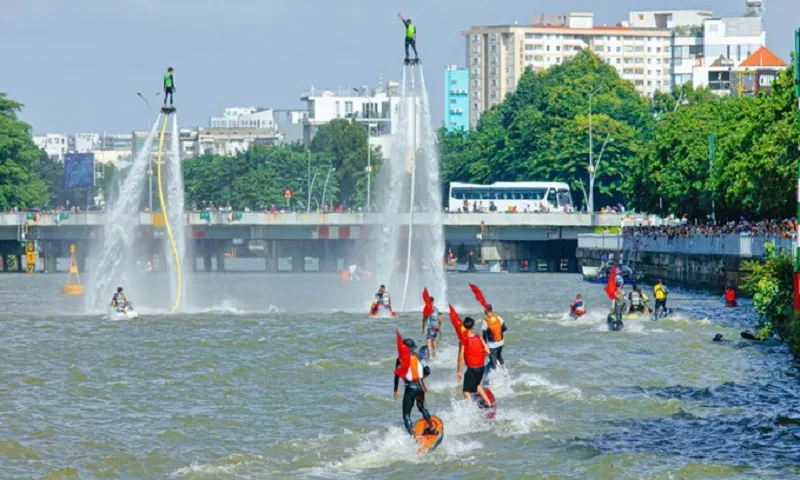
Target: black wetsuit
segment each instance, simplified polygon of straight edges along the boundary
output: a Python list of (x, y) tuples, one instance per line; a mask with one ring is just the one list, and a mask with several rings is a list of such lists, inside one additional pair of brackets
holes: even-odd
[[(424, 418), (428, 423), (429, 427), (433, 426), (430, 414), (425, 406), (425, 393), (421, 382), (410, 382), (404, 379), (405, 385), (402, 408), (404, 425), (407, 431), (410, 435), (414, 435), (413, 426), (410, 415), (415, 402), (418, 409)], [(394, 374), (394, 391), (396, 392), (398, 388), (400, 377)], [(428, 366), (423, 366), (423, 376), (427, 376), (431, 373)], [(395, 369), (399, 368), (401, 364), (401, 359), (397, 357)]]

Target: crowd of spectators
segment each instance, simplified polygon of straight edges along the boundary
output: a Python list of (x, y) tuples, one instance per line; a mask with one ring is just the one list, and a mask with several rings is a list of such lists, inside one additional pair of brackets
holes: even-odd
[(642, 224), (624, 227), (621, 234), (626, 237), (665, 237), (669, 238), (704, 237), (718, 237), (726, 235), (762, 236), (784, 239), (792, 239), (796, 237), (797, 227), (797, 219), (749, 221), (743, 218), (738, 221), (718, 222), (711, 221), (704, 223), (692, 223), (684, 216), (679, 220), (672, 218), (660, 225), (652, 225)]

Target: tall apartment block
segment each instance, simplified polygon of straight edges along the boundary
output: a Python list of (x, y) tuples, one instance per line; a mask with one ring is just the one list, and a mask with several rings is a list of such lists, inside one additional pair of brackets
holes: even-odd
[(621, 77), (632, 82), (643, 95), (651, 95), (657, 90), (666, 91), (670, 88), (671, 31), (667, 28), (620, 26), (594, 26), (593, 13), (570, 13), (550, 15), (536, 15), (530, 25), (475, 26), (461, 33), (465, 37), (470, 86), (470, 124), (474, 126), (481, 113), (502, 101), (506, 94), (515, 90), (518, 79), (527, 67), (540, 71), (564, 62), (582, 50), (588, 48), (596, 53), (617, 69)]
[(454, 65), (450, 65), (445, 68), (444, 93), (444, 105), (445, 109), (444, 114), (444, 126), (447, 131), (460, 129), (469, 130), (470, 123), (469, 108), (470, 104), (469, 95), (469, 70), (465, 68), (459, 68)]

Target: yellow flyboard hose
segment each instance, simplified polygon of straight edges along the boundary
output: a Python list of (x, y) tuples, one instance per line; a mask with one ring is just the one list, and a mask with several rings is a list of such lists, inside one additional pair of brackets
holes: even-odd
[(173, 255), (174, 261), (176, 267), (177, 285), (177, 292), (174, 304), (171, 311), (175, 313), (180, 303), (182, 284), (182, 279), (180, 259), (170, 224), (164, 196), (162, 180), (162, 165), (163, 147), (166, 129), (170, 115), (165, 115), (163, 125), (161, 130), (157, 158), (157, 177), (159, 201), (164, 218), (167, 233)]

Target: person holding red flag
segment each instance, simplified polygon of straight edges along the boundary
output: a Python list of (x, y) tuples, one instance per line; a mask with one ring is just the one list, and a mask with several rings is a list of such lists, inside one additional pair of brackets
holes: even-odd
[(490, 357), (486, 373), (504, 364), (502, 356), (502, 351), (504, 344), (504, 334), (507, 329), (507, 326), (502, 318), (495, 313), (492, 305), (488, 303), (479, 287), (470, 283), (469, 285), (477, 300), (484, 309), (484, 319), (482, 327), (482, 336), (490, 351)]
[[(462, 347), (457, 360), (457, 380), (463, 380), (462, 393), (467, 400), (473, 400), (473, 394), (479, 394), (486, 407), (491, 406), (493, 402), (489, 398), (481, 384), (487, 357), (491, 352), (481, 336), (477, 335), (472, 331), (476, 322), (470, 317), (466, 317), (462, 323), (453, 306), (450, 304), (450, 317)], [(462, 369), (465, 362), (467, 367), (465, 374), (462, 377)]]
[(425, 303), (422, 318), (422, 333), (426, 335), (426, 341), (428, 349), (428, 353), (431, 360), (433, 360), (438, 349), (438, 344), (437, 339), (443, 322), (441, 314), (439, 310), (434, 304), (434, 297), (430, 296), (426, 287), (423, 291), (423, 299)]
[(404, 426), (409, 434), (414, 436), (413, 424), (410, 417), (414, 402), (429, 426), (424, 435), (430, 435), (438, 433), (432, 421), (431, 416), (425, 405), (425, 394), (427, 387), (424, 383), (424, 378), (430, 375), (430, 369), (424, 360), (420, 359), (416, 352), (416, 344), (412, 338), (403, 339), (400, 332), (396, 329), (396, 337), (398, 353), (394, 375), (394, 388), (393, 397), (397, 401), (399, 380), (403, 378), (405, 385), (402, 407)]

